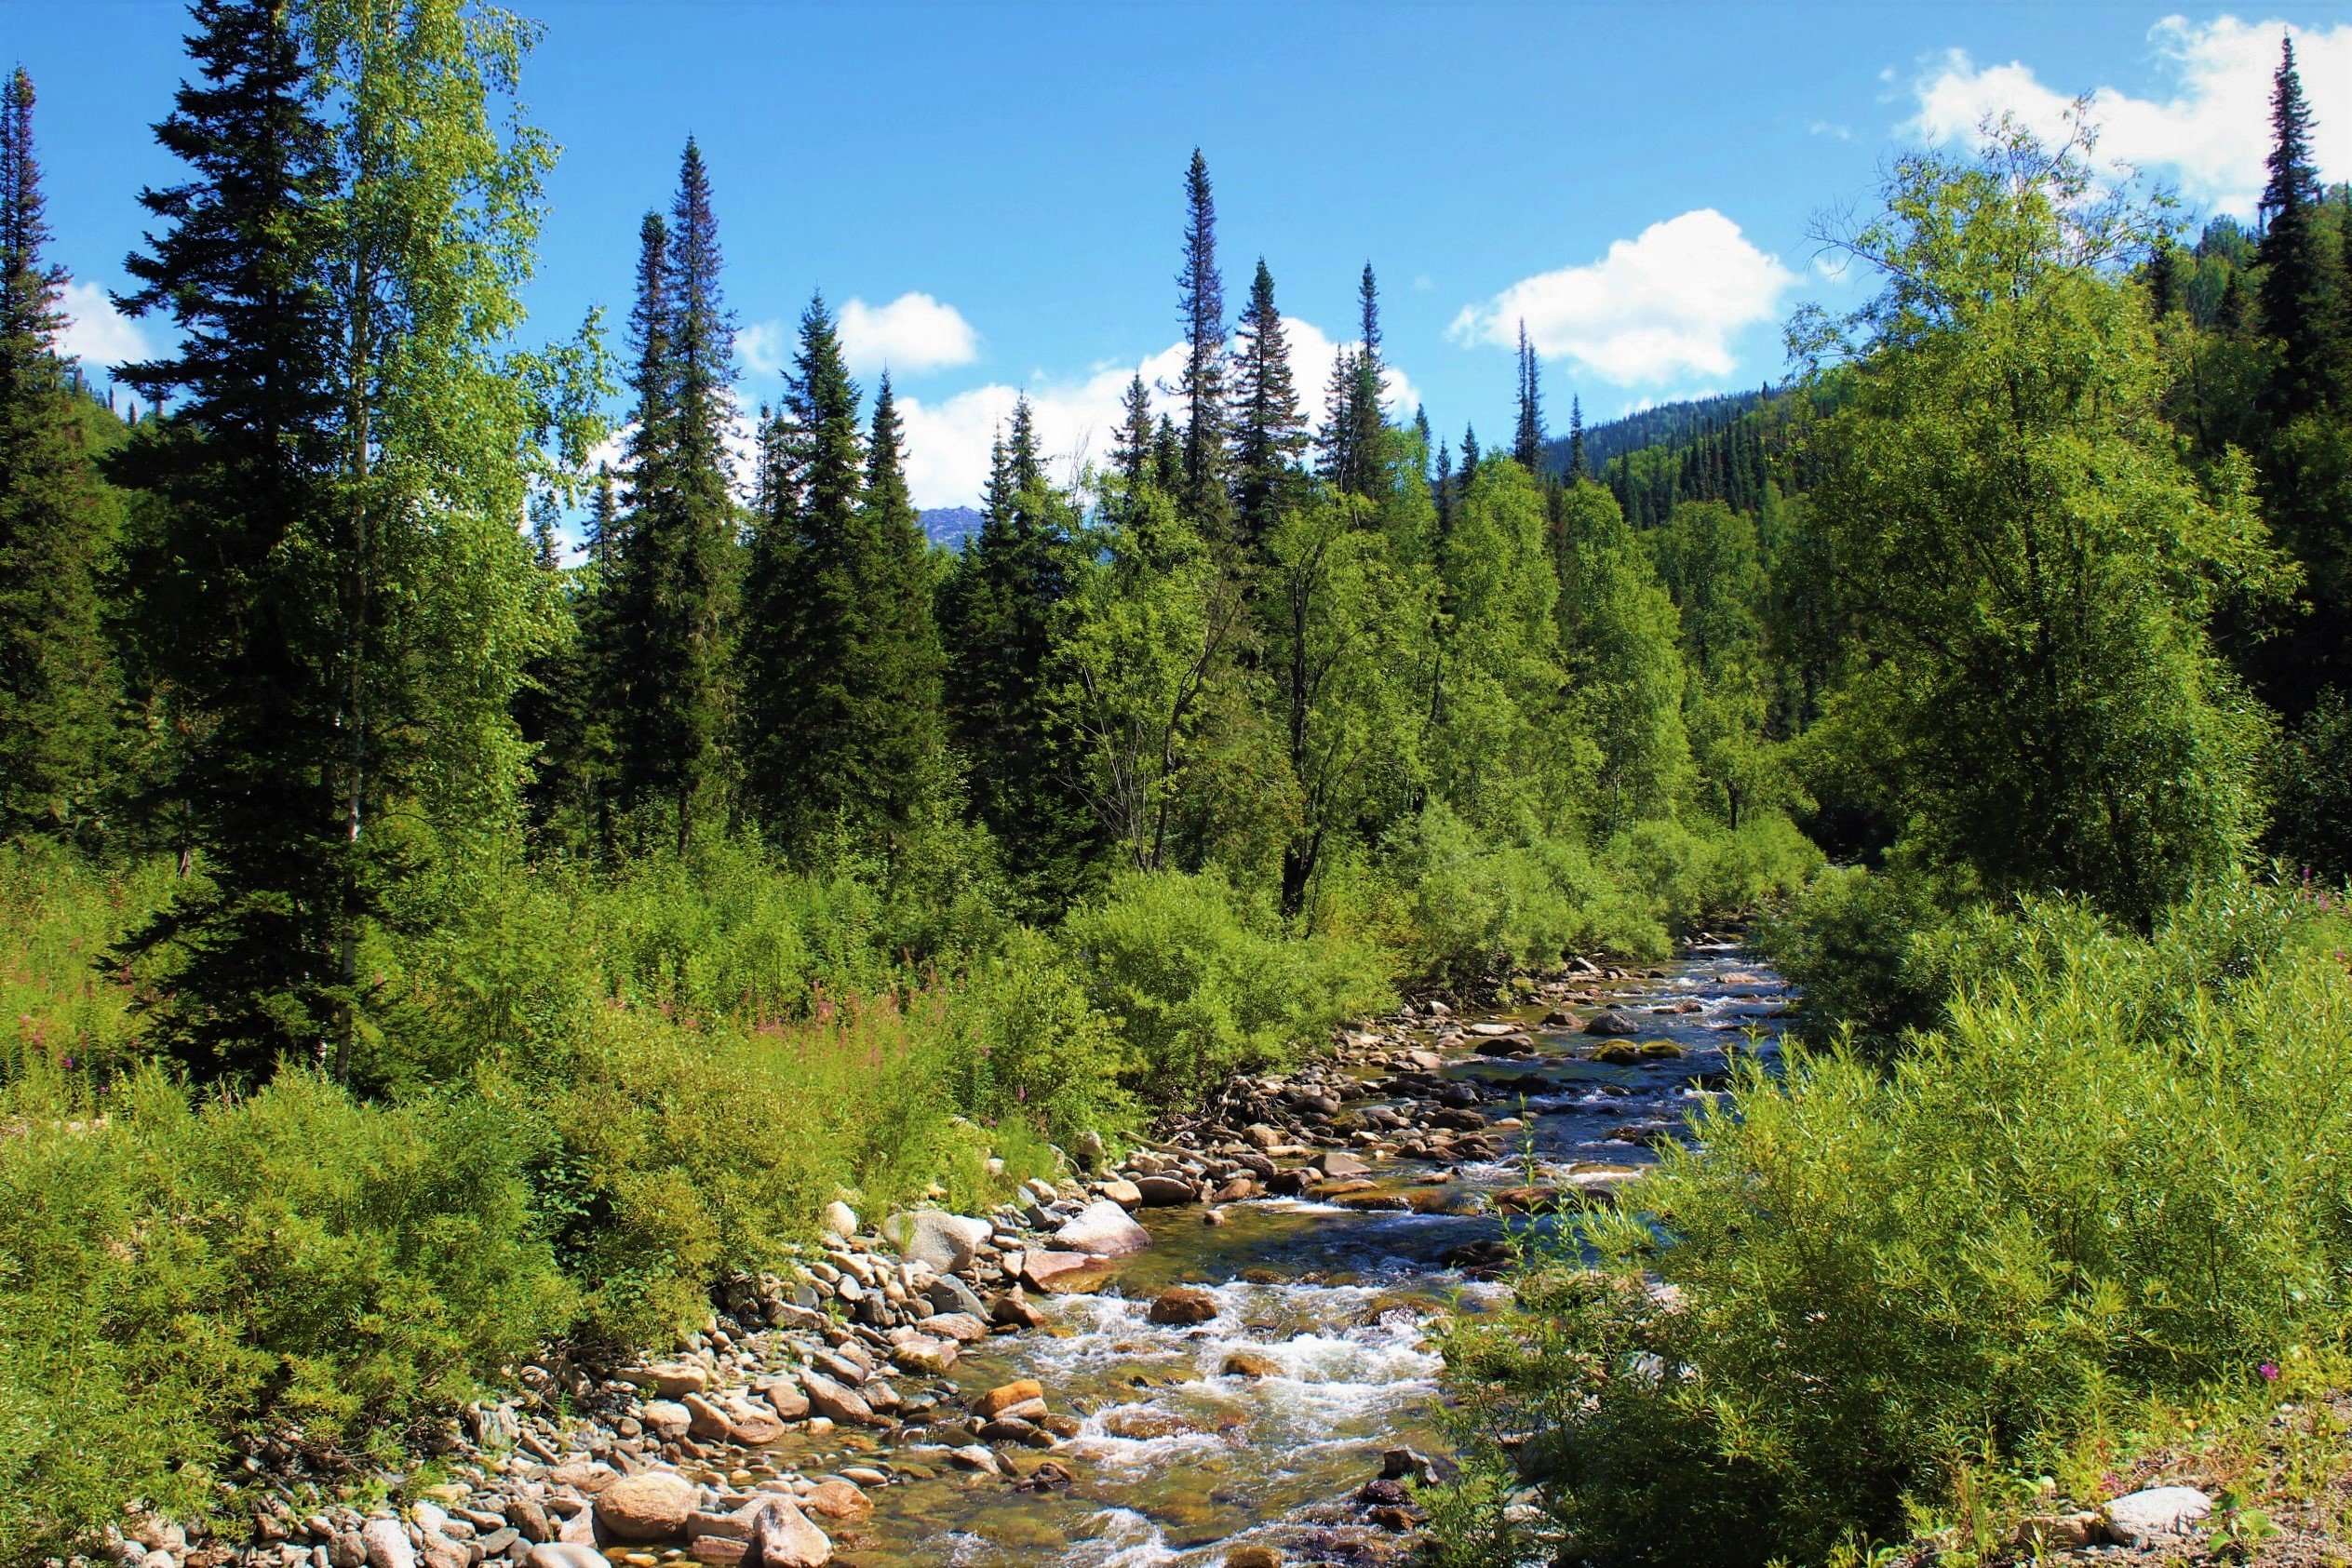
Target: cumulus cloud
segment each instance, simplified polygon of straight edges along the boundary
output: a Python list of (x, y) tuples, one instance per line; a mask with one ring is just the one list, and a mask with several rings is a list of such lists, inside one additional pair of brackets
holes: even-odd
[[(1107, 461), (1122, 417), (1122, 401), (1132, 378), (1139, 372), (1151, 391), (1155, 410), (1181, 417), (1174, 389), (1187, 358), (1181, 341), (1136, 364), (1101, 366), (1083, 377), (1063, 380), (1042, 378), (1025, 388), (992, 382), (935, 402), (903, 395), (898, 406), (906, 426), (908, 485), (913, 500), (921, 507), (977, 503), (985, 489), (992, 445), (1025, 389), (1054, 477), (1066, 480), (1086, 463)], [(1285, 333), (1302, 404), (1311, 419), (1319, 418), (1331, 369), (1343, 346), (1307, 320), (1285, 316)], [(1404, 373), (1390, 366), (1384, 379), (1384, 395), (1393, 416), (1407, 415), (1419, 395)]]
[[(2173, 15), (2154, 25), (2149, 39), (2171, 85), (2165, 97), (2143, 99), (2104, 85), (2090, 91), (2090, 117), (2099, 128), (2101, 158), (2164, 179), (2192, 201), (2242, 216), (2251, 215), (2263, 185), (2270, 135), (2268, 100), (2282, 34), (2294, 37), (2302, 82), (2315, 112), (2314, 157), (2323, 180), (2352, 179), (2352, 22), (2311, 30), (2272, 20), (2251, 23), (2227, 16), (2202, 24)], [(2047, 140), (2063, 133), (2073, 94), (2047, 85), (2023, 61), (1980, 66), (1956, 48), (1937, 59), (1913, 83), (1918, 111), (1903, 128), (1930, 143), (1968, 143), (1986, 119), (2009, 113)]]
[(154, 351), (141, 326), (115, 310), (106, 291), (95, 284), (76, 281), (67, 283), (62, 302), (69, 320), (55, 341), (58, 353), (81, 360), (86, 373), (94, 379), (104, 376), (114, 365), (153, 357)]
[(955, 308), (923, 292), (908, 292), (882, 306), (868, 306), (862, 299), (851, 298), (840, 313), (839, 329), (845, 359), (852, 369), (862, 374), (885, 369), (910, 373), (971, 363), (978, 356), (978, 335)]
[(754, 374), (765, 377), (781, 375), (788, 366), (793, 349), (793, 336), (784, 322), (771, 319), (754, 323), (739, 329), (735, 336), (736, 352), (745, 369)]
[(1599, 261), (1526, 277), (1484, 305), (1465, 307), (1449, 329), (1457, 342), (1514, 346), (1521, 321), (1539, 355), (1570, 358), (1604, 380), (1620, 386), (1664, 385), (1693, 375), (1724, 378), (1735, 369), (1729, 341), (1742, 329), (1778, 315), (1781, 296), (1797, 279), (1778, 259), (1756, 248), (1732, 221), (1714, 209), (1699, 209), (1651, 225), (1634, 239), (1615, 241)]

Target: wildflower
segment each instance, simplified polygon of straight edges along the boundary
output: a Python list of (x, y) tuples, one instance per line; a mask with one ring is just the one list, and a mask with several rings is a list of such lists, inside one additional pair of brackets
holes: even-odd
[(2275, 1362), (2266, 1361), (2260, 1364), (2258, 1370), (2265, 1381), (2276, 1382), (2279, 1376), (2279, 1369)]

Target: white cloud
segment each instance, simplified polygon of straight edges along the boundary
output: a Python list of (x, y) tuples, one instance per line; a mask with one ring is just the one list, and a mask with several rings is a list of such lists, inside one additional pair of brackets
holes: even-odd
[(1714, 209), (1698, 209), (1649, 226), (1635, 239), (1615, 241), (1601, 261), (1525, 278), (1482, 306), (1465, 307), (1449, 329), (1456, 341), (1514, 346), (1522, 320), (1539, 355), (1569, 357), (1616, 385), (1663, 385), (1694, 374), (1727, 379), (1736, 368), (1728, 342), (1741, 329), (1777, 316), (1782, 293), (1797, 280), (1779, 260), (1757, 249), (1732, 221)]
[(772, 319), (754, 323), (738, 330), (735, 337), (735, 347), (746, 369), (756, 375), (766, 377), (781, 375), (788, 366), (794, 344), (790, 330), (783, 322)]
[[(2173, 85), (2163, 100), (2137, 98), (2104, 85), (2090, 92), (2090, 118), (2101, 128), (2100, 157), (2164, 178), (2193, 201), (2243, 216), (2251, 214), (2265, 179), (2265, 161), (2270, 138), (2268, 101), (2282, 33), (2295, 38), (2300, 77), (2314, 112), (2313, 154), (2324, 181), (2352, 179), (2352, 21), (2325, 29), (2296, 28), (2275, 20), (2251, 23), (2228, 16), (2202, 24), (2174, 15), (2157, 23), (2148, 35)], [(1919, 110), (1904, 129), (1927, 141), (1967, 143), (1984, 120), (2008, 112), (2046, 139), (2061, 134), (2073, 96), (2045, 84), (2022, 61), (1979, 67), (1963, 52), (1955, 49), (1935, 61), (1912, 84)]]
[(94, 284), (73, 280), (64, 288), (63, 303), (69, 321), (55, 342), (57, 350), (64, 355), (80, 359), (86, 374), (95, 380), (105, 376), (114, 365), (153, 357), (154, 351), (141, 325), (116, 311), (105, 290)]
[[(906, 427), (908, 489), (919, 507), (975, 504), (985, 490), (990, 449), (1024, 389), (992, 382), (933, 403), (902, 395), (898, 404)], [(1122, 418), (1122, 403), (1131, 379), (1139, 372), (1152, 392), (1155, 410), (1181, 415), (1173, 391), (1186, 359), (1181, 341), (1135, 365), (1104, 365), (1078, 381), (1042, 379), (1026, 388), (1042, 443), (1056, 479), (1068, 479), (1082, 463), (1107, 462)], [(1328, 378), (1341, 346), (1309, 321), (1285, 316), (1285, 332), (1300, 401), (1310, 419), (1319, 420)], [(1383, 383), (1391, 412), (1402, 417), (1419, 398), (1404, 372), (1390, 366)]]
[(978, 355), (978, 335), (955, 308), (923, 292), (909, 292), (880, 307), (869, 306), (860, 299), (851, 298), (840, 313), (839, 329), (845, 358), (853, 371), (863, 374), (887, 369), (907, 373), (971, 363)]

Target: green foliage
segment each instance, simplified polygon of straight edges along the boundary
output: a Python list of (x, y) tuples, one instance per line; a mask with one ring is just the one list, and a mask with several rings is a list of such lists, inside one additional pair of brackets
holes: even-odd
[(537, 1225), (525, 1170), (534, 1152), (529, 1130), (487, 1100), (462, 1092), (394, 1107), (363, 1106), (311, 1073), (285, 1072), (253, 1098), (195, 1106), (151, 1069), (109, 1096), (103, 1123), (20, 1122), (0, 1142), (0, 1325), (11, 1352), (1, 1371), (0, 1556), (34, 1560), (118, 1517), (130, 1496), (184, 1513), (209, 1502), (207, 1471), (237, 1431), (292, 1427), (314, 1441), (390, 1441), (410, 1417), (451, 1405), (570, 1320), (573, 1295)]
[(2280, 579), (2239, 462), (2201, 479), (2184, 463), (2161, 412), (2163, 380), (2140, 298), (2109, 269), (2141, 239), (2134, 214), (2091, 199), (2089, 168), (2073, 147), (2050, 152), (2012, 127), (1971, 163), (1922, 155), (1898, 165), (1884, 215), (1848, 242), (1888, 278), (1887, 291), (1856, 317), (1868, 355), (1855, 366), (1856, 398), (1821, 431), (1825, 474), (1812, 499), (1835, 552), (1857, 650), (1869, 663), (1830, 706), (1831, 745), (1941, 862), (1969, 867), (1992, 892), (2066, 891), (2144, 925), (2195, 885), (2237, 864), (2261, 822), (2254, 773), (2267, 721), (2212, 653), (2202, 628), (2219, 592), (2265, 593)]
[(1674, 604), (1658, 579), (1651, 557), (1626, 528), (1614, 500), (1597, 485), (1580, 483), (1566, 493), (1559, 528), (1559, 615), (1571, 691), (1598, 759), (1593, 815), (1604, 834), (1648, 818), (1669, 815), (1687, 786), (1690, 742), (1682, 717), (1685, 673), (1679, 653), (1680, 622)]
[(2076, 906), (2032, 905), (1997, 943), (2006, 958), (1955, 967), (1944, 1026), (1884, 1073), (1846, 1052), (1794, 1051), (1785, 1078), (1744, 1068), (1728, 1101), (1698, 1114), (1698, 1145), (1672, 1147), (1621, 1210), (1586, 1224), (1597, 1271), (1559, 1256), (1523, 1280), (1512, 1315), (1456, 1333), (1448, 1372), (1478, 1433), (1533, 1432), (1515, 1456), (1550, 1521), (1592, 1562), (1762, 1563), (1776, 1557), (1818, 1561), (1842, 1541), (1894, 1536), (1975, 1465), (2014, 1466), (2029, 1476), (2138, 1397), (2252, 1382), (2256, 1366), (2343, 1333), (2352, 1238), (2342, 1199), (2352, 1155), (2343, 1104), (2352, 1030), (2340, 920), (2296, 894), (2238, 885), (2214, 888), (2146, 939), (2118, 933)]
[(1164, 1105), (1198, 1094), (1237, 1072), (1285, 1060), (1340, 1023), (1391, 1004), (1382, 955), (1361, 940), (1335, 932), (1284, 940), (1245, 907), (1236, 891), (1216, 873), (1119, 873), (1101, 898), (1073, 912), (1064, 931), (1095, 1005), (1112, 1019), (1129, 1054), (1128, 1081), (1148, 1103)]
[(128, 931), (146, 917), (165, 892), (165, 867), (151, 864), (112, 873), (48, 844), (0, 845), (0, 1018), (9, 1021), (7, 1049), (0, 1051), (0, 1080), (19, 1106), (61, 1114), (88, 1110), (87, 1087), (107, 1082), (138, 1062), (141, 1049), (129, 987), (102, 977), (96, 965)]

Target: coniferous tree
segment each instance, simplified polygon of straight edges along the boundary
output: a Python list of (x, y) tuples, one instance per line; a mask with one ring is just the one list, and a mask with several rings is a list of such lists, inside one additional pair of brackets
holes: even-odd
[(357, 891), (331, 783), (335, 749), (329, 584), (314, 569), (331, 437), (320, 207), (330, 191), (328, 132), (311, 110), (311, 76), (287, 9), (270, 0), (198, 0), (189, 49), (196, 69), (155, 135), (195, 175), (185, 183), (140, 195), (163, 230), (125, 264), (140, 288), (120, 302), (132, 315), (166, 310), (181, 335), (177, 355), (125, 368), (124, 377), (156, 398), (177, 393), (170, 415), (144, 422), (115, 472), (152, 498), (130, 564), (142, 659), (165, 686), (185, 742), (176, 782), (203, 871), (132, 944), (177, 949), (174, 995), (159, 1033), (197, 1078), (264, 1072), (279, 1055), (320, 1052), (347, 998), (338, 984), (338, 937)]
[(642, 229), (635, 331), (638, 425), (632, 458), (632, 503), (620, 615), (625, 650), (621, 779), (627, 805), (662, 813), (669, 835), (680, 848), (723, 813), (729, 784), (735, 596), (741, 570), (725, 441), (733, 377), (732, 328), (719, 291), (719, 252), (706, 170), (691, 139), (682, 156), (680, 182), (668, 224), (651, 215)]
[(1187, 358), (1179, 391), (1186, 409), (1181, 501), (1192, 521), (1207, 535), (1215, 538), (1226, 525), (1230, 505), (1225, 489), (1226, 344), (1227, 339), (1221, 276), (1216, 259), (1213, 193), (1204, 159), (1196, 147), (1188, 170), (1186, 188), (1188, 216), (1183, 247), (1183, 268), (1178, 275), (1180, 308), (1186, 328)]
[(1570, 436), (1567, 478), (1570, 484), (1591, 477), (1585, 443), (1584, 429), (1580, 409), (1580, 397), (1572, 396)]
[(1113, 455), (1114, 471), (1131, 485), (1146, 482), (1150, 475), (1154, 430), (1149, 390), (1139, 371), (1133, 377), (1122, 397), (1122, 414)]
[(1545, 436), (1541, 412), (1538, 363), (1523, 320), (1519, 325), (1518, 354), (1517, 422), (1513, 451), (1514, 459), (1533, 476), (1540, 476)]
[(112, 527), (111, 506), (94, 482), (77, 388), (50, 341), (64, 320), (60, 302), (64, 274), (42, 259), (48, 235), (33, 137), (34, 84), (20, 66), (8, 80), (0, 110), (0, 837), (85, 832), (93, 824), (101, 765), (107, 752), (112, 662), (102, 633), (98, 576)]
[(1382, 404), (1384, 368), (1381, 358), (1377, 284), (1373, 269), (1367, 261), (1360, 280), (1360, 340), (1336, 358), (1321, 448), (1323, 475), (1342, 492), (1371, 495), (1380, 485), (1381, 435), (1386, 426)]
[(1240, 541), (1245, 549), (1254, 549), (1286, 503), (1293, 500), (1309, 436), (1293, 379), (1284, 328), (1275, 302), (1271, 275), (1261, 258), (1254, 277), (1248, 304), (1241, 318), (1233, 367), (1234, 404), (1232, 409), (1234, 498)]
[(2272, 99), (2273, 146), (2267, 159), (2269, 177), (2259, 206), (2265, 224), (2256, 255), (2262, 269), (2259, 302), (2264, 328), (2280, 343), (2280, 357), (2269, 389), (2269, 410), (2283, 422), (2309, 410), (2326, 398), (2335, 328), (2329, 288), (2331, 268), (2318, 181), (2310, 149), (2312, 116), (2303, 91), (2291, 38), (2284, 40)]

